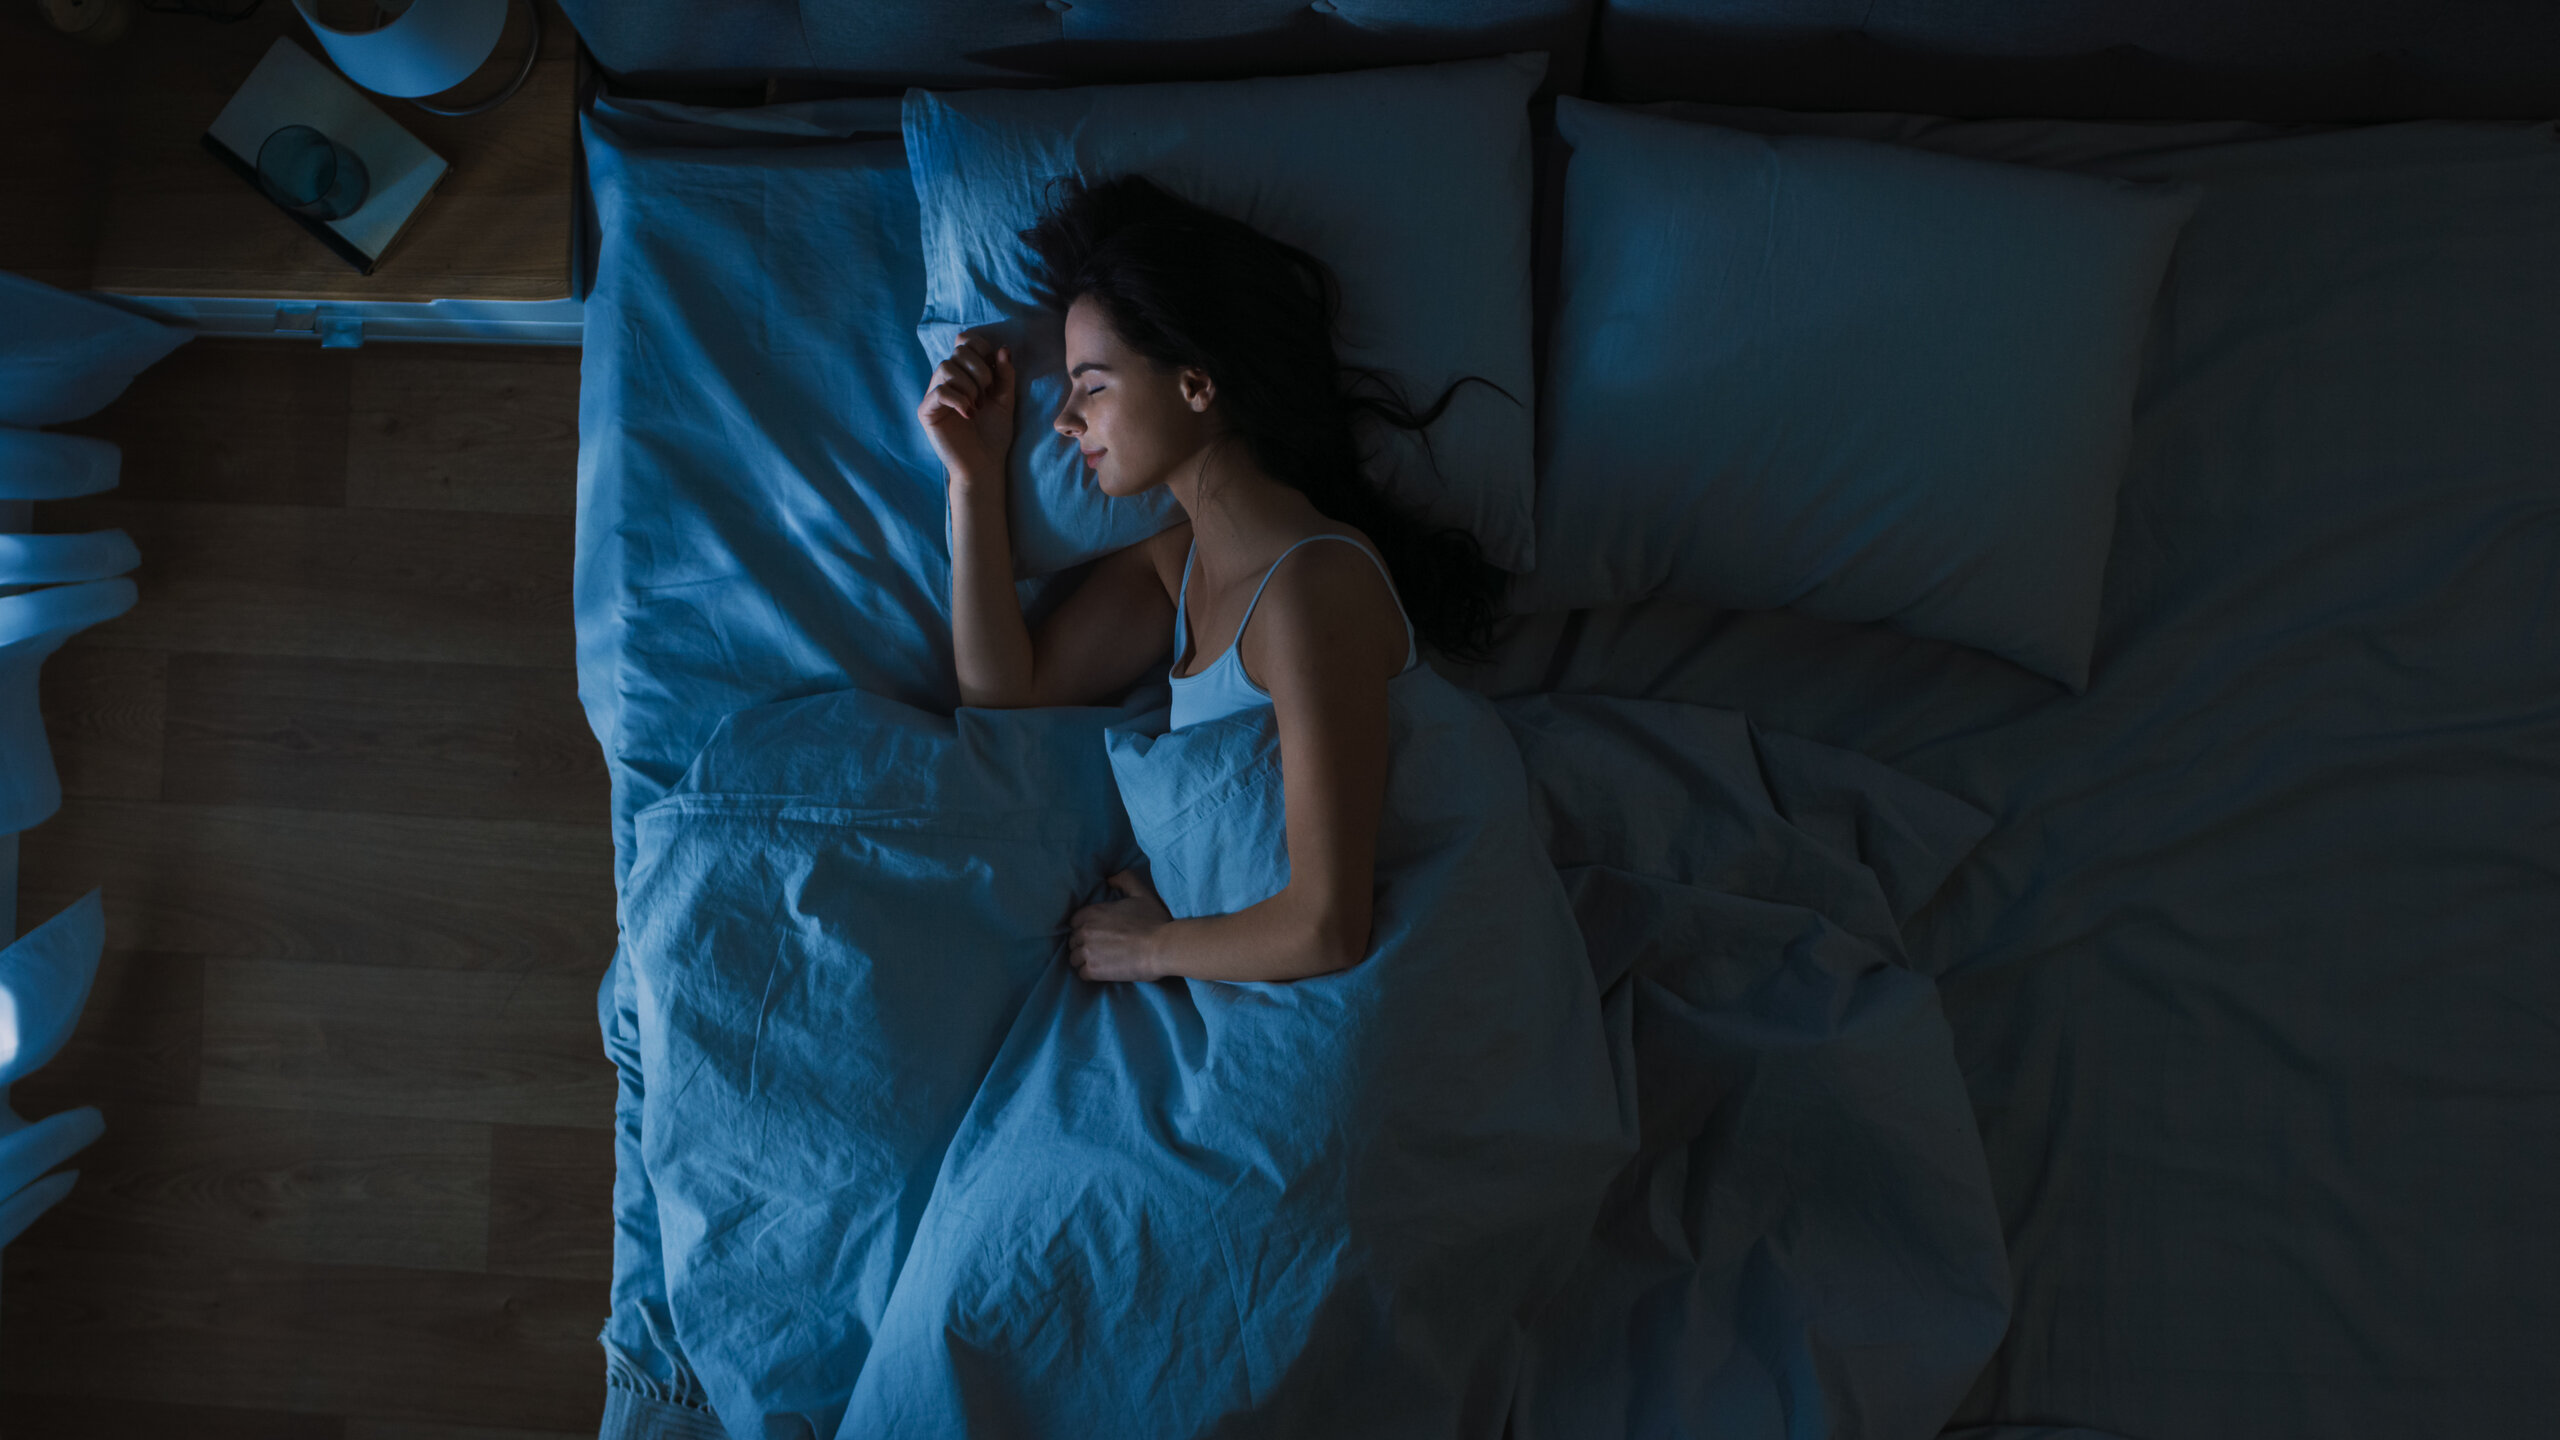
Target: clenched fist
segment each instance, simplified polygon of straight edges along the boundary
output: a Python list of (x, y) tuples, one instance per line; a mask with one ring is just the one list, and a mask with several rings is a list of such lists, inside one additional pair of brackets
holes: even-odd
[(950, 357), (937, 366), (916, 415), (951, 478), (1001, 482), (1013, 439), (1018, 388), (1010, 352), (982, 331), (963, 331)]

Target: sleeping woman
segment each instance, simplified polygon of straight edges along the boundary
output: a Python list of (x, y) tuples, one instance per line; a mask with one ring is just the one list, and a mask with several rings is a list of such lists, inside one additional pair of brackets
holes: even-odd
[(1417, 431), (1437, 418), (1450, 396), (1416, 415), (1389, 381), (1342, 366), (1333, 349), (1334, 281), (1316, 258), (1132, 176), (1089, 186), (1072, 182), (1032, 232), (1050, 302), (1064, 307), (1068, 394), (1050, 424), (1078, 445), (1101, 491), (1119, 499), (1166, 487), (1187, 518), (1155, 537), (1107, 555), (1034, 633), (1015, 595), (1005, 493), (1019, 387), (1010, 351), (981, 333), (966, 333), (937, 370), (916, 412), (948, 472), (956, 665), (963, 704), (995, 708), (1102, 703), (1121, 694), (1169, 654), (1174, 728), (1270, 705), (1280, 746), (1289, 881), (1276, 895), (1233, 913), (1174, 920), (1143, 874), (1126, 870), (1109, 881), (1121, 897), (1072, 916), (1069, 961), (1088, 980), (1290, 981), (1354, 967), (1370, 950), (1377, 842), (1389, 768), (1389, 681), (1420, 663), (1419, 641), (1461, 656), (1482, 651), (1504, 579), (1463, 530), (1427, 528), (1364, 478), (1355, 420)]

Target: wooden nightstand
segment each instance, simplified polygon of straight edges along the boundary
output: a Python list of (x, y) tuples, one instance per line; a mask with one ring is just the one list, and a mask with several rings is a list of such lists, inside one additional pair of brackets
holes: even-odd
[[(570, 295), (578, 49), (573, 32), (551, 0), (544, 0), (543, 51), (521, 91), (492, 112), (458, 119), (430, 115), (396, 98), (367, 97), (451, 164), (435, 193), (369, 275), (360, 274), (291, 221), (202, 147), (200, 136), (279, 34), (326, 58), (287, 0), (268, 0), (250, 20), (226, 25), (186, 15), (141, 13), (130, 33), (101, 52), (97, 71), (111, 88), (103, 116), (111, 129), (88, 288), (137, 296), (364, 302), (560, 300)], [(515, 10), (492, 64), (521, 55), (522, 12)]]

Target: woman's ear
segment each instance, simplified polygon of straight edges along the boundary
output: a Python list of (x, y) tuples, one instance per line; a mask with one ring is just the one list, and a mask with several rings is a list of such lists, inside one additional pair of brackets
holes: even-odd
[(1184, 367), (1179, 377), (1180, 392), (1188, 407), (1196, 413), (1205, 413), (1216, 397), (1215, 383), (1206, 372), (1195, 367)]

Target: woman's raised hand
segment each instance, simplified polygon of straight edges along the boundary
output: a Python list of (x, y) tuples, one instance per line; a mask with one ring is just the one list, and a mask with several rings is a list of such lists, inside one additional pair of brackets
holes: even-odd
[(951, 478), (1001, 483), (1013, 438), (1017, 383), (1009, 350), (982, 331), (963, 331), (950, 357), (937, 366), (916, 414)]

